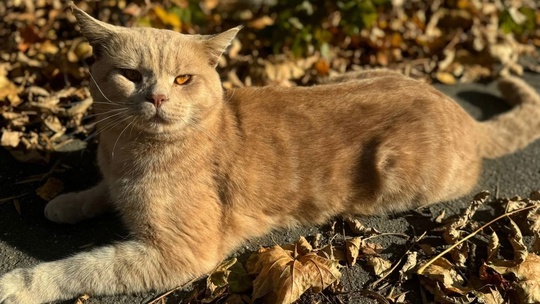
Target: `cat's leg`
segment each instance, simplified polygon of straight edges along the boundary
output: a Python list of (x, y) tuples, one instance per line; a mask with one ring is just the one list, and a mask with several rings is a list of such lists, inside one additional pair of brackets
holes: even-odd
[(99, 184), (92, 188), (79, 192), (73, 192), (60, 195), (49, 202), (45, 208), (45, 216), (50, 220), (57, 223), (65, 223), (72, 224), (94, 217), (103, 213), (110, 209), (110, 204), (108, 194), (108, 188), (105, 182), (101, 181)]
[[(31, 268), (20, 268), (7, 273), (0, 277), (0, 304), (34, 304), (74, 298), (82, 294), (97, 295), (105, 295), (120, 294), (149, 291), (164, 291), (183, 284), (211, 269), (214, 265), (206, 265), (192, 261), (180, 261), (176, 260), (169, 263), (158, 250), (139, 241), (130, 241), (100, 248), (87, 252), (81, 253), (67, 259), (39, 264)], [(181, 275), (178, 270), (172, 270), (182, 268)]]

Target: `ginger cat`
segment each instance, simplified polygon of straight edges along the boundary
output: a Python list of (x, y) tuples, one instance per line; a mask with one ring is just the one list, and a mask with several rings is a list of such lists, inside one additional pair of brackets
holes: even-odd
[(516, 106), (510, 111), (486, 122), (477, 122), (453, 101), (430, 86), (389, 71), (375, 71), (348, 75), (328, 84), (310, 87), (250, 87), (223, 92), (215, 67), (217, 61), (240, 28), (234, 28), (214, 36), (196, 36), (149, 28), (123, 28), (100, 22), (74, 6), (73, 11), (84, 35), (93, 46), (96, 60), (92, 68), (91, 92), (95, 101), (100, 137), (98, 157), (104, 180), (93, 188), (81, 192), (64, 194), (51, 201), (44, 211), (48, 219), (60, 223), (75, 223), (114, 208), (133, 234), (132, 240), (82, 253), (62, 260), (40, 264), (32, 268), (16, 269), (0, 277), (0, 303), (40, 303), (75, 297), (83, 293), (102, 295), (171, 289), (208, 272), (246, 239), (265, 234), (273, 229), (290, 225), (322, 223), (330, 217), (345, 214), (367, 215), (403, 210), (459, 197), (469, 192), (475, 185), (483, 158), (493, 158), (519, 150), (540, 136), (540, 96), (520, 79), (508, 76), (499, 82), (503, 97)]

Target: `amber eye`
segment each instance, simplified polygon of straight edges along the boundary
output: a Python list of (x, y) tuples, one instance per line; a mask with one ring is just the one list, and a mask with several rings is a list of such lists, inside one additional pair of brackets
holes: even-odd
[(142, 75), (139, 71), (131, 69), (121, 69), (121, 74), (129, 80), (133, 82), (140, 82), (142, 79)]
[(188, 83), (191, 79), (192, 76), (190, 75), (180, 75), (175, 78), (175, 83), (179, 85), (184, 85)]

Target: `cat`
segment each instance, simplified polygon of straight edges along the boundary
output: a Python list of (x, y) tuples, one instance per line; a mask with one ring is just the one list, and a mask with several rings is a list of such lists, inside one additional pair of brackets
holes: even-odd
[(90, 88), (98, 118), (99, 141), (98, 162), (104, 179), (96, 186), (83, 192), (63, 194), (49, 202), (45, 210), (46, 218), (59, 223), (75, 223), (114, 208), (132, 234), (131, 240), (81, 253), (65, 259), (9, 272), (0, 277), (0, 303), (40, 303), (76, 297), (81, 294), (102, 295), (168, 290), (207, 273), (246, 239), (263, 235), (278, 227), (319, 224), (337, 215), (375, 215), (409, 209), (460, 197), (471, 191), (477, 180), (483, 158), (494, 158), (517, 151), (540, 137), (540, 95), (518, 77), (503, 77), (498, 83), (504, 97), (514, 108), (485, 122), (477, 122), (452, 100), (428, 85), (393, 72), (383, 70), (349, 74), (325, 84), (308, 87), (247, 87), (224, 92), (216, 68), (218, 60), (240, 28), (233, 28), (214, 36), (190, 35), (150, 28), (123, 28), (99, 21), (71, 5), (82, 33), (93, 47), (96, 60), (91, 69), (92, 80)]

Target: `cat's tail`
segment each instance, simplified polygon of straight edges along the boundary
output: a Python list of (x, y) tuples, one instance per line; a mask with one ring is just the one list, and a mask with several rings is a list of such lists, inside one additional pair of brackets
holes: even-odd
[(509, 154), (521, 149), (540, 137), (540, 95), (529, 85), (519, 78), (511, 76), (506, 76), (499, 80), (498, 86), (505, 100), (510, 104), (514, 106), (510, 111), (497, 116), (487, 121), (479, 123), (480, 130), (479, 145), (480, 155), (485, 158), (494, 158)]

